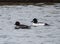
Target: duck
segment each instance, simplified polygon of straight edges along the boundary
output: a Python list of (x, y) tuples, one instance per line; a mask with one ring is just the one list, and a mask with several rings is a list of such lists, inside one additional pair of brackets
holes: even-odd
[(20, 24), (19, 20), (18, 22), (17, 20), (15, 23), (15, 29), (30, 29), (30, 26), (24, 25), (25, 24)]
[(30, 22), (34, 22), (33, 23), (32, 25), (35, 26), (41, 26), (41, 25), (45, 26), (49, 26), (49, 24), (47, 23), (42, 22), (38, 22), (38, 20), (39, 19), (35, 18)]

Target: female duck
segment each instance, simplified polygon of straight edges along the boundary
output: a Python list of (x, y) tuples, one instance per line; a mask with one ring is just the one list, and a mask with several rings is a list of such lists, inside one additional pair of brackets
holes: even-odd
[(33, 24), (31, 25), (36, 26), (41, 26), (39, 25), (49, 26), (49, 24), (41, 22), (37, 22), (39, 21), (35, 18), (32, 20)]
[(24, 25), (19, 23), (21, 22), (17, 21), (15, 22), (15, 26), (16, 24), (15, 29), (21, 29), (19, 28), (24, 29), (30, 29), (30, 26)]

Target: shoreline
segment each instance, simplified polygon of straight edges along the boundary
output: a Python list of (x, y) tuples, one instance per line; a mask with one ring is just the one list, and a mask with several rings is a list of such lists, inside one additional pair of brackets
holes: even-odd
[(44, 4), (48, 5), (52, 5), (56, 2), (43, 2), (38, 3), (28, 2), (29, 3), (25, 2), (27, 3), (23, 2), (0, 2), (0, 5), (31, 5), (40, 4), (41, 3), (41, 5)]

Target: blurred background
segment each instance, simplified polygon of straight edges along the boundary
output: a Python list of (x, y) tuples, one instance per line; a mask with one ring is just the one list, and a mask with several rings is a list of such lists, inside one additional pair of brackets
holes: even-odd
[(53, 3), (59, 3), (60, 1), (60, 0), (0, 0), (0, 5), (10, 4), (8, 5), (17, 4), (31, 4), (38, 3), (42, 2), (50, 4)]

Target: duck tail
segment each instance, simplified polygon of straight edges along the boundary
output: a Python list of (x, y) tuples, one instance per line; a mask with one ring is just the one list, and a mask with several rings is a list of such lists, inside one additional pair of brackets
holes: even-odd
[(45, 26), (49, 26), (49, 24), (45, 23)]

